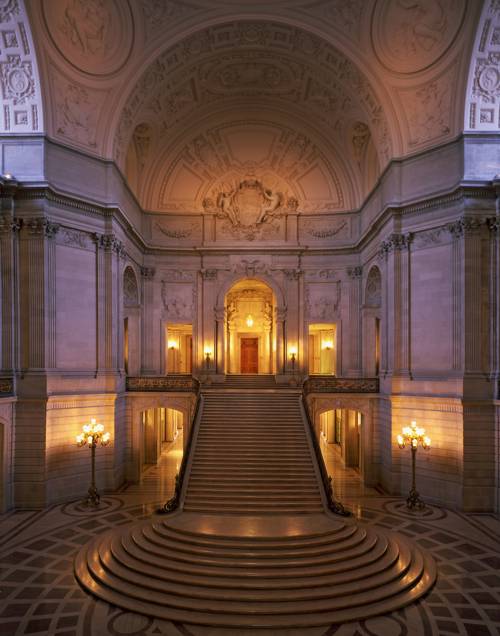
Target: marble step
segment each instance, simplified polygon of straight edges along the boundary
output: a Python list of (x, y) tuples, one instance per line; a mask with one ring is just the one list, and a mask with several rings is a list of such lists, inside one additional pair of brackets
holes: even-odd
[(435, 564), (407, 539), (380, 529), (366, 529), (355, 524), (329, 520), (322, 514), (324, 527), (331, 526), (327, 532), (306, 532), (308, 521), (294, 517), (284, 526), (296, 529), (297, 535), (283, 537), (282, 520), (270, 521), (264, 517), (251, 518), (258, 534), (268, 527), (269, 536), (249, 536), (244, 534), (249, 522), (235, 518), (234, 527), (241, 528), (241, 536), (223, 535), (228, 523), (219, 517), (184, 514), (171, 520), (141, 522), (103, 535), (81, 550), (75, 562), (75, 572), (82, 585), (99, 597), (122, 608), (167, 620), (178, 620), (212, 627), (249, 628), (253, 627), (288, 628), (335, 624), (393, 611), (415, 600), (428, 590), (435, 580)]

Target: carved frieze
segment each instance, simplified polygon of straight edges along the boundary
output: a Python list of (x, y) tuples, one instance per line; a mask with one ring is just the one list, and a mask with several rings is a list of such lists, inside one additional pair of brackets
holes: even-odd
[(184, 321), (192, 322), (194, 319), (194, 313), (196, 309), (196, 291), (195, 286), (191, 284), (173, 283), (169, 283), (162, 279), (161, 290), (161, 296), (166, 318), (173, 321)]
[(168, 282), (193, 282), (195, 278), (193, 271), (186, 270), (172, 269), (167, 269), (162, 272), (162, 280), (167, 283)]
[(347, 219), (343, 218), (338, 219), (332, 218), (326, 221), (317, 217), (309, 219), (305, 217), (301, 217), (299, 224), (301, 238), (303, 234), (302, 242), (313, 240), (319, 241), (332, 239), (337, 240), (348, 238), (350, 233), (349, 228), (349, 223)]
[(190, 239), (194, 234), (198, 235), (200, 230), (200, 225), (198, 221), (183, 222), (178, 220), (174, 222), (162, 222), (158, 221), (155, 223), (155, 227), (161, 234), (169, 239), (177, 240), (183, 240)]
[(473, 217), (469, 217), (465, 216), (452, 223), (448, 224), (447, 228), (455, 240), (476, 232), (482, 227), (483, 221), (480, 219)]
[(341, 281), (339, 280), (334, 283), (309, 283), (306, 287), (305, 299), (306, 309), (306, 316), (310, 321), (315, 320), (325, 322), (334, 320), (338, 318), (340, 313), (341, 293)]
[(91, 249), (92, 247), (91, 243), (89, 240), (89, 234), (85, 232), (78, 230), (67, 228), (62, 228), (58, 235), (58, 243), (69, 246), (84, 249)]

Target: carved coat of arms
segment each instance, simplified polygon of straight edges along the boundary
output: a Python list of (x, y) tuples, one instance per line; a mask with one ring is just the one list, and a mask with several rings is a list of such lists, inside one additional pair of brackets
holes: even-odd
[(205, 199), (204, 204), (205, 209), (216, 213), (219, 218), (227, 220), (235, 233), (242, 234), (248, 238), (253, 239), (258, 231), (266, 224), (285, 215), (296, 201), (288, 201), (285, 208), (285, 198), (283, 193), (267, 188), (257, 179), (246, 179), (233, 186), (225, 185), (218, 194), (215, 202), (211, 199)]

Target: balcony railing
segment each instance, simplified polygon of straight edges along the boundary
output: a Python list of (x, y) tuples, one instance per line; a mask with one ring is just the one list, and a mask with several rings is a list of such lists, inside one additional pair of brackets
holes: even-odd
[(309, 377), (304, 383), (303, 391), (305, 395), (312, 393), (379, 393), (379, 378), (340, 378), (333, 376), (319, 375)]
[(199, 381), (190, 375), (168, 375), (166, 376), (128, 376), (126, 380), (126, 389), (130, 392), (184, 392), (199, 393)]

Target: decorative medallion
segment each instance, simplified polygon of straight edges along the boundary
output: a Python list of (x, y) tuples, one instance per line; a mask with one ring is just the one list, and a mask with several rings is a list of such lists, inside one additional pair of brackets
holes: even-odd
[(43, 12), (46, 26), (54, 44), (63, 57), (71, 64), (79, 70), (92, 75), (108, 75), (120, 69), (126, 61), (130, 53), (133, 41), (133, 23), (130, 9), (127, 0), (43, 0)]
[(382, 64), (391, 71), (403, 73), (413, 73), (423, 70), (437, 61), (446, 51), (454, 40), (463, 20), (465, 5), (465, 0), (378, 0), (373, 14), (372, 31), (374, 49)]

